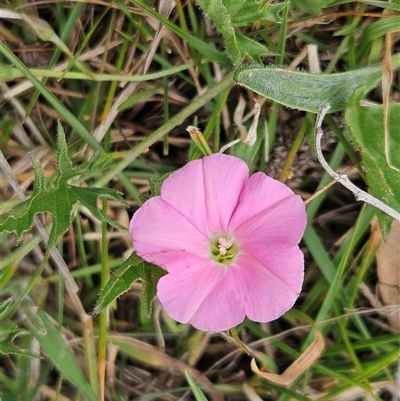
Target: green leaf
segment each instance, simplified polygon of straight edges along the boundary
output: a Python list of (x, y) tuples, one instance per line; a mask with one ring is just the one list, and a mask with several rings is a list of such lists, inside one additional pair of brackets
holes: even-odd
[[(5, 152), (8, 142), (13, 134), (14, 130), (14, 127), (16, 123), (14, 119), (6, 117), (4, 114), (2, 117), (0, 128), (0, 151), (1, 151)], [(3, 66), (1, 63), (0, 66), (0, 76), (2, 73)], [(1, 81), (1, 76), (0, 78), (0, 83)]]
[(117, 298), (130, 289), (132, 284), (136, 281), (140, 281), (143, 283), (142, 296), (142, 305), (147, 316), (151, 315), (151, 304), (156, 292), (156, 286), (159, 279), (165, 272), (159, 267), (145, 261), (133, 252), (126, 261), (114, 272), (101, 292), (94, 309), (92, 313), (95, 315), (99, 313)]
[(142, 267), (142, 276), (140, 280), (143, 284), (141, 301), (142, 299), (142, 308), (144, 313), (147, 317), (151, 317), (152, 307), (152, 302), (156, 294), (156, 287), (159, 280), (165, 273), (165, 271), (159, 267), (148, 262), (144, 261)]
[(222, 0), (197, 0), (199, 4), (207, 14), (209, 18), (213, 21), (218, 31), (220, 32), (224, 39), (227, 52), (234, 65), (239, 65), (243, 60), (243, 56), (239, 48), (237, 43), (235, 31), (227, 8)]
[[(336, 74), (314, 74), (301, 71), (294, 71), (283, 68), (269, 67), (260, 66), (254, 67), (247, 67), (236, 70), (234, 77), (236, 83), (261, 95), (271, 99), (288, 107), (311, 112), (316, 113), (321, 105), (328, 103), (331, 105), (330, 113), (340, 110), (345, 108), (347, 102), (357, 87), (363, 85), (366, 92), (376, 86), (381, 79), (382, 75), (382, 68), (380, 65)], [(397, 64), (400, 60), (396, 59)]]
[(149, 184), (150, 188), (150, 194), (146, 193), (140, 194), (140, 198), (142, 202), (143, 203), (149, 199), (154, 196), (159, 196), (161, 193), (161, 187), (166, 178), (172, 173), (169, 172), (167, 173), (166, 173), (161, 176), (153, 176), (148, 177)]
[(28, 349), (20, 348), (14, 344), (14, 340), (19, 336), (30, 335), (29, 331), (20, 328), (14, 323), (10, 323), (0, 325), (0, 354), (5, 355), (11, 354), (25, 357), (34, 358), (40, 358), (40, 355)]
[(68, 186), (68, 190), (71, 201), (73, 204), (78, 203), (87, 208), (97, 220), (108, 223), (118, 229), (126, 230), (126, 228), (117, 222), (113, 220), (108, 216), (98, 209), (97, 204), (97, 198), (105, 198), (119, 202), (126, 205), (125, 200), (119, 195), (117, 191), (107, 188), (103, 188), (91, 187), (85, 188), (73, 186)]
[[(400, 104), (394, 103), (389, 105), (388, 133), (389, 155), (389, 161), (394, 167), (389, 166), (385, 151), (385, 140), (384, 127), (383, 106), (364, 107), (360, 105), (360, 100), (362, 96), (362, 90), (360, 89), (354, 93), (349, 102), (349, 106), (346, 110), (345, 116), (346, 122), (350, 130), (351, 138), (359, 151), (366, 169), (367, 182), (372, 195), (396, 210), (400, 212), (400, 187), (399, 182), (400, 172), (395, 168), (400, 169)], [(390, 229), (393, 219), (382, 212), (377, 213), (377, 214), (384, 239), (390, 233)]]
[(2, 62), (0, 62), (0, 82), (3, 83), (11, 81), (15, 78), (18, 73), (6, 64)]
[(161, 193), (161, 187), (164, 182), (171, 174), (169, 171), (168, 173), (166, 173), (161, 176), (153, 177), (149, 177), (148, 179), (150, 187), (151, 192), (151, 196), (159, 196)]
[[(31, 331), (50, 360), (57, 368), (65, 378), (75, 385), (79, 392), (91, 401), (97, 401), (98, 398), (91, 387), (88, 382), (70, 349), (70, 347), (65, 341), (58, 330), (54, 327), (46, 313), (40, 310), (35, 314), (31, 307), (25, 307), (26, 321)], [(41, 325), (37, 324), (41, 321)]]
[(238, 32), (236, 32), (236, 38), (238, 46), (241, 50), (244, 57), (246, 57), (250, 60), (257, 62), (261, 62), (261, 56), (265, 56), (273, 54), (263, 45), (245, 36)]
[[(69, 179), (83, 172), (90, 172), (96, 165), (97, 160), (86, 163), (78, 168), (73, 168), (71, 161), (68, 157), (67, 146), (63, 129), (59, 123), (58, 130), (57, 153), (57, 162), (59, 175), (54, 185), (46, 180), (42, 166), (35, 158), (31, 157), (35, 174), (34, 189), (31, 197), (4, 213), (0, 225), (0, 231), (7, 231), (15, 234), (17, 242), (21, 239), (22, 235), (32, 227), (35, 215), (41, 213), (48, 213), (52, 215), (53, 222), (46, 250), (47, 254), (54, 247), (59, 239), (65, 234), (72, 220), (72, 209), (78, 203), (84, 206), (100, 221), (107, 222), (120, 230), (125, 228), (100, 211), (97, 206), (97, 201), (100, 197), (114, 200), (126, 205), (125, 201), (117, 191), (107, 188), (83, 188), (67, 184)], [(101, 157), (98, 151), (97, 156)], [(106, 159), (100, 162), (105, 163)]]

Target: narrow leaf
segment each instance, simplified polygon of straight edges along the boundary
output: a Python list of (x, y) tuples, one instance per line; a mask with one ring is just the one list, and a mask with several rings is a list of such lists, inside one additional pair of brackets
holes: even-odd
[(265, 379), (283, 386), (288, 386), (309, 368), (310, 368), (315, 361), (320, 357), (325, 347), (324, 338), (320, 332), (316, 332), (314, 340), (306, 350), (281, 374), (261, 372), (258, 368), (254, 358), (251, 360), (251, 368), (255, 374)]
[(234, 79), (236, 83), (261, 95), (271, 99), (288, 107), (311, 112), (316, 113), (321, 105), (328, 103), (331, 105), (330, 113), (340, 110), (345, 108), (347, 102), (357, 87), (363, 85), (365, 89), (365, 93), (376, 86), (381, 79), (382, 75), (382, 67), (378, 66), (365, 68), (338, 74), (314, 74), (301, 71), (294, 71), (283, 68), (267, 67), (262, 66), (258, 67), (241, 68), (236, 71), (234, 75)]
[(207, 399), (203, 392), (201, 390), (194, 381), (193, 379), (187, 371), (185, 371), (185, 375), (191, 389), (195, 397), (196, 401), (207, 401)]

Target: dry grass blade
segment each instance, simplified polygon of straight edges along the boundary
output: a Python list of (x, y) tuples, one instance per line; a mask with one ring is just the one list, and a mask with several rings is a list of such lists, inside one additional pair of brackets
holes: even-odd
[(261, 372), (258, 368), (254, 358), (251, 362), (251, 367), (254, 373), (263, 378), (271, 381), (277, 384), (284, 386), (290, 385), (293, 381), (297, 378), (317, 360), (321, 354), (324, 349), (325, 345), (323, 337), (320, 332), (316, 332), (314, 340), (308, 348), (301, 354), (299, 358), (288, 367), (281, 375), (277, 374)]
[(392, 164), (390, 154), (389, 138), (390, 134), (388, 125), (389, 111), (389, 100), (390, 92), (393, 81), (392, 51), (393, 44), (392, 37), (392, 33), (388, 33), (385, 35), (384, 52), (384, 56), (382, 62), (382, 94), (383, 102), (384, 122), (383, 120), (384, 127), (384, 131), (385, 155), (389, 166), (399, 172), (400, 170)]

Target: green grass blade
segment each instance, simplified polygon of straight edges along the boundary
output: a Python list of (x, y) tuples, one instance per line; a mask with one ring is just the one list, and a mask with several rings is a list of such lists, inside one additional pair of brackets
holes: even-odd
[(54, 327), (46, 313), (40, 310), (35, 313), (31, 310), (31, 307), (25, 307), (26, 317), (26, 321), (31, 331), (48, 357), (57, 368), (63, 376), (76, 386), (80, 393), (86, 397), (91, 401), (98, 401), (98, 397), (90, 386), (80, 367), (76, 362), (76, 358), (71, 351), (70, 348), (61, 335), (61, 333)]
[(96, 150), (101, 148), (99, 144), (76, 117), (39, 81), (30, 71), (8, 48), (5, 44), (0, 42), (0, 52), (21, 71), (26, 78), (30, 81), (56, 111), (65, 118), (78, 133), (92, 148)]

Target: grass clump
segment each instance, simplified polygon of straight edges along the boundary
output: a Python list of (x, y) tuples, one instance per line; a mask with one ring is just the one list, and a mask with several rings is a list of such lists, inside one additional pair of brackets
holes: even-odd
[[(399, 143), (397, 105), (400, 94), (396, 77), (398, 73), (398, 6), (396, 2), (370, 1), (267, 2), (205, 1), (160, 1), (154, 4), (138, 1), (44, 3), (21, 0), (1, 9), (0, 32), (2, 215), (0, 238), (1, 271), (0, 392), (2, 400), (106, 400), (195, 399), (336, 400), (396, 400), (399, 353), (398, 287), (399, 261), (391, 262), (389, 256), (397, 253), (398, 224), (374, 208), (356, 202), (352, 194), (331, 180), (314, 157), (313, 130), (316, 110), (309, 105), (327, 88), (335, 100), (335, 85), (327, 84), (340, 75), (356, 86), (352, 92), (325, 120), (323, 150), (332, 170), (347, 172), (352, 181), (398, 211), (398, 156), (395, 150)], [(307, 201), (308, 225), (301, 245), (307, 265), (303, 290), (295, 307), (275, 322), (260, 325), (247, 320), (232, 335), (200, 332), (171, 320), (153, 298), (160, 269), (130, 255), (133, 247), (127, 229), (131, 215), (150, 193), (156, 194), (164, 177), (210, 149), (214, 152), (249, 131), (256, 112), (254, 99), (260, 110), (259, 120), (253, 125), (254, 145), (238, 142), (226, 151), (245, 160), (253, 171), (263, 171), (287, 184)], [(69, 203), (65, 196), (54, 197), (52, 219), (41, 205), (25, 206), (33, 220), (21, 228), (3, 226), (26, 195), (31, 201), (38, 192), (54, 190), (67, 170), (75, 172), (63, 181), (67, 189), (91, 190), (95, 196), (90, 204)], [(67, 210), (66, 225), (52, 237), (52, 252), (41, 243), (41, 236), (57, 228), (60, 207)], [(261, 80), (248, 84), (237, 77), (252, 65), (261, 66)], [(263, 373), (279, 374), (296, 369), (286, 382), (253, 372), (247, 349)], [(367, 87), (355, 79), (368, 68), (378, 71)], [(66, 133), (62, 160), (56, 134), (59, 125)], [(198, 127), (204, 136), (192, 140), (185, 130), (189, 126)], [(305, 85), (319, 69), (324, 73), (319, 85)], [(301, 100), (292, 104), (279, 86), (283, 79), (289, 94)], [(325, 350), (311, 347), (321, 333)], [(353, 123), (373, 114), (368, 126)], [(10, 231), (22, 237), (17, 246)], [(379, 162), (375, 170), (371, 163), (377, 153)], [(289, 366), (300, 357), (305, 364)], [(367, 129), (374, 133), (373, 141), (367, 139)], [(265, 70), (272, 72), (267, 81), (263, 75)], [(381, 246), (381, 231), (388, 242)]]

